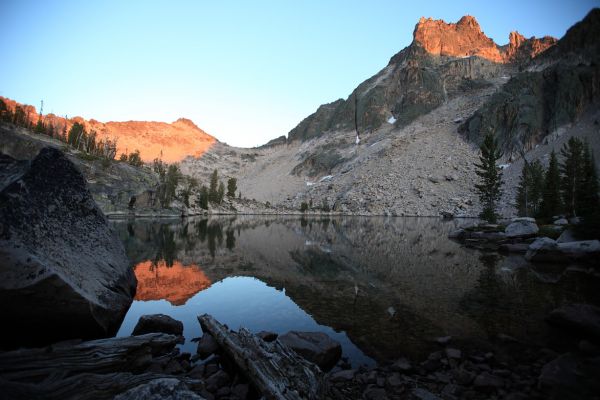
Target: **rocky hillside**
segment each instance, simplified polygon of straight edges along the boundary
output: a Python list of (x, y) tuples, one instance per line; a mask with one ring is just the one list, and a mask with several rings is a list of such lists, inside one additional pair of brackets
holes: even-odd
[[(83, 124), (88, 132), (96, 131), (99, 139), (117, 139), (117, 154), (129, 153), (139, 149), (142, 160), (149, 162), (156, 158), (160, 158), (167, 163), (177, 162), (189, 155), (199, 157), (215, 143), (216, 139), (199, 128), (189, 119), (181, 118), (172, 123), (150, 121), (100, 122), (94, 119), (86, 120), (80, 117), (76, 117), (68, 119), (51, 114), (47, 114), (41, 118), (46, 125), (52, 125), (55, 131), (61, 133), (68, 131), (75, 122)], [(18, 105), (24, 110), (25, 116), (33, 126), (38, 122), (39, 116), (34, 106), (20, 104), (10, 99), (0, 97), (12, 113)]]
[(591, 106), (597, 108), (600, 89), (600, 8), (591, 11), (585, 19), (572, 27), (556, 46), (526, 66), (524, 71), (515, 75), (497, 92), (470, 118), (459, 128), (469, 140), (479, 143), (487, 132), (493, 132), (508, 153), (510, 159), (532, 149), (543, 141), (552, 140), (548, 136), (556, 133), (557, 128), (577, 121)]
[[(477, 157), (480, 133), (487, 129), (496, 129), (503, 143), (510, 143), (515, 134), (502, 132), (500, 128), (515, 113), (524, 117), (514, 122), (514, 129), (523, 129), (528, 119), (553, 133), (542, 142), (546, 134), (521, 133), (530, 139), (524, 150), (535, 150), (535, 157), (545, 161), (549, 150), (558, 149), (569, 136), (587, 137), (598, 153), (600, 146), (596, 142), (598, 113), (594, 101), (598, 79), (591, 71), (596, 67), (597, 10), (593, 10), (585, 20), (575, 26), (559, 41), (550, 37), (526, 39), (517, 32), (510, 33), (508, 45), (499, 46), (485, 35), (473, 17), (465, 17), (453, 24), (422, 18), (416, 26), (412, 44), (395, 55), (383, 70), (358, 86), (347, 99), (323, 105), (290, 132), (286, 142), (279, 138), (268, 145), (254, 149), (240, 149), (218, 144), (200, 158), (187, 158), (181, 169), (205, 182), (215, 167), (225, 175), (237, 177), (242, 196), (298, 209), (303, 201), (315, 208), (330, 208), (336, 211), (355, 214), (438, 215), (442, 212), (472, 216), (479, 214), (478, 200), (472, 190), (476, 177), (473, 164)], [(505, 194), (502, 212), (506, 215), (514, 214), (514, 193), (521, 167), (516, 157), (508, 151), (505, 158)], [(551, 102), (553, 107), (537, 108), (536, 102)], [(555, 108), (562, 109), (566, 117), (552, 116)], [(355, 117), (361, 144), (356, 145)], [(539, 82), (547, 79), (554, 81), (550, 86)]]
[(404, 126), (419, 116), (439, 106), (451, 98), (479, 85), (485, 85), (487, 79), (509, 74), (516, 64), (527, 62), (554, 44), (557, 40), (551, 37), (526, 39), (517, 32), (511, 32), (507, 46), (499, 46), (484, 34), (476, 20), (470, 16), (464, 16), (456, 24), (442, 21), (422, 18), (414, 29), (412, 44), (394, 56), (383, 70), (358, 86), (348, 98), (321, 106), (316, 112), (308, 117), (289, 133), (288, 140), (306, 140), (330, 131), (355, 130), (355, 115), (359, 133), (374, 131), (389, 121), (397, 127)]

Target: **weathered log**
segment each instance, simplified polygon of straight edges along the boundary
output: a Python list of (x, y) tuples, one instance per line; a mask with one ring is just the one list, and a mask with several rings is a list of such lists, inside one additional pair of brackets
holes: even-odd
[(197, 317), (204, 332), (212, 335), (225, 353), (234, 361), (237, 366), (263, 395), (269, 400), (291, 399), (295, 400), (306, 399), (321, 399), (326, 390), (326, 384), (321, 370), (315, 365), (307, 361), (277, 340), (267, 343), (242, 327), (237, 333), (231, 331), (217, 321), (210, 315), (205, 314)]
[(19, 381), (26, 382), (42, 381), (50, 377), (54, 380), (64, 379), (77, 374), (89, 373), (98, 374), (106, 374), (125, 371), (132, 372), (143, 372), (152, 361), (153, 356), (165, 354), (173, 350), (176, 344), (181, 342), (181, 337), (160, 333), (153, 333), (145, 335), (103, 339), (84, 342), (76, 345), (64, 344), (57, 344), (43, 348), (23, 349), (0, 353), (0, 378), (15, 382)]
[[(0, 378), (0, 397), (15, 400), (44, 399), (55, 400), (79, 399), (77, 400), (113, 399), (116, 395), (143, 384), (159, 378), (174, 378), (170, 375), (150, 373), (134, 374), (127, 372), (118, 372), (120, 373), (100, 374), (84, 373), (64, 378), (51, 376), (39, 383), (14, 382), (6, 381)], [(201, 381), (183, 377), (175, 377), (185, 383), (188, 388), (199, 393), (204, 387)]]

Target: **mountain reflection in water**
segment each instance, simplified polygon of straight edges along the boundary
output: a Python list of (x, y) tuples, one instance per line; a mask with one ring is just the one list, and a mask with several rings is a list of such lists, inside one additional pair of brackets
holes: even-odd
[(166, 261), (162, 260), (157, 262), (149, 261), (140, 262), (134, 266), (134, 272), (138, 282), (135, 299), (140, 301), (159, 300), (163, 299), (175, 306), (179, 306), (183, 305), (193, 296), (200, 291), (205, 289), (211, 285), (211, 281), (197, 265), (190, 265), (184, 266), (181, 262), (175, 261), (169, 266)]
[[(548, 274), (539, 272), (519, 256), (502, 256), (465, 248), (447, 239), (448, 232), (472, 221), (444, 221), (433, 218), (361, 218), (223, 217), (219, 218), (169, 221), (144, 220), (113, 222), (133, 263), (144, 273), (139, 287), (144, 293), (132, 304), (118, 335), (130, 334), (140, 315), (152, 313), (164, 313), (184, 322), (185, 351), (196, 352), (190, 339), (201, 334), (196, 316), (207, 312), (234, 329), (243, 325), (253, 331), (270, 330), (280, 333), (290, 330), (323, 331), (342, 343), (344, 353), (355, 365), (405, 356), (420, 360), (436, 347), (431, 338), (452, 335), (455, 341), (486, 342), (503, 333), (524, 341), (544, 342), (549, 336), (543, 319), (551, 309), (569, 301), (597, 303), (596, 282), (577, 272), (564, 273), (551, 277), (559, 283), (548, 284)], [(161, 280), (152, 280), (149, 275), (151, 265), (155, 265), (154, 273), (164, 277), (167, 287), (159, 287)]]

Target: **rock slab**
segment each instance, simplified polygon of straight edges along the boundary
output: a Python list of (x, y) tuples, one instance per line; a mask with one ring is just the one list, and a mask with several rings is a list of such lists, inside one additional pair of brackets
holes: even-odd
[(0, 303), (11, 305), (3, 310), (3, 347), (40, 345), (72, 338), (92, 338), (110, 335), (115, 333), (132, 301), (136, 286), (136, 280), (121, 242), (111, 231), (103, 214), (95, 203), (79, 170), (57, 149), (45, 148), (30, 162), (20, 162), (7, 156), (0, 156), (0, 237)]

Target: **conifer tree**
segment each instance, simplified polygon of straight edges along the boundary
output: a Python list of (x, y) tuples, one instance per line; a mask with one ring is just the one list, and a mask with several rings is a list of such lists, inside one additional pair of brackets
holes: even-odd
[(217, 195), (217, 200), (218, 204), (221, 204), (224, 198), (225, 194), (225, 187), (222, 181), (219, 184)]
[(558, 161), (556, 154), (553, 150), (550, 155), (549, 165), (544, 178), (544, 188), (542, 198), (542, 200), (540, 216), (549, 218), (560, 214), (562, 210), (562, 205), (560, 189), (561, 184), (561, 180)]
[(204, 185), (203, 185), (200, 190), (199, 202), (199, 206), (203, 209), (207, 210), (208, 209), (209, 197), (209, 189)]
[(575, 137), (571, 137), (567, 143), (562, 146), (561, 153), (563, 160), (560, 166), (560, 170), (562, 175), (561, 184), (561, 192), (566, 212), (572, 216), (576, 216), (579, 208), (579, 197), (582, 191), (583, 175), (583, 143)]
[(579, 192), (579, 207), (578, 212), (584, 217), (593, 214), (599, 207), (599, 189), (598, 176), (595, 163), (595, 157), (588, 144), (584, 143), (583, 152), (582, 156), (583, 160), (582, 175), (582, 180)]
[(495, 163), (501, 158), (502, 154), (495, 139), (492, 134), (487, 134), (480, 148), (481, 153), (479, 159), (480, 162), (475, 164), (477, 168), (476, 174), (480, 177), (480, 182), (475, 185), (476, 190), (478, 194), (483, 208), (479, 216), (490, 223), (495, 223), (497, 220), (496, 206), (501, 196), (502, 176), (500, 168)]
[(544, 171), (543, 167), (539, 161), (537, 160), (531, 163), (525, 163), (523, 167), (516, 198), (518, 211), (520, 216), (525, 216), (529, 217), (537, 215), (540, 211), (544, 186)]
[(236, 178), (229, 178), (227, 184), (227, 196), (233, 198), (235, 197), (235, 193), (237, 189), (237, 182)]
[(210, 202), (218, 202), (218, 173), (216, 169), (212, 173), (210, 181), (209, 188), (208, 198)]

